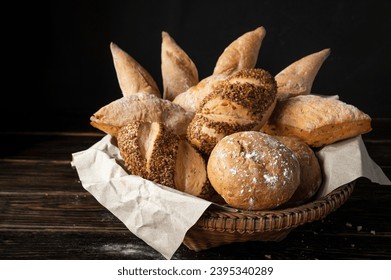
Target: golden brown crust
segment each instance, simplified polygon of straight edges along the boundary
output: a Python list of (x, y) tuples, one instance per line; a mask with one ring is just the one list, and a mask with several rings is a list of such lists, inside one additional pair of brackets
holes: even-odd
[(336, 99), (328, 98), (312, 95), (304, 95), (293, 97), (277, 103), (276, 107), (268, 121), (261, 129), (264, 132), (272, 135), (295, 136), (301, 139), (312, 147), (319, 147), (356, 136), (371, 131), (371, 118), (366, 114), (353, 106)]
[(175, 179), (175, 185), (176, 189), (189, 194), (206, 199), (210, 199), (215, 192), (211, 185), (207, 176), (206, 167), (206, 162), (204, 158), (185, 138), (179, 141), (177, 156), (176, 160)]
[(276, 139), (281, 142), (289, 148), (294, 154), (299, 161), (300, 169), (300, 184), (297, 189), (293, 195), (285, 205), (285, 206), (292, 205), (298, 205), (302, 204), (312, 198), (318, 190), (322, 182), (322, 175), (320, 165), (318, 159), (315, 154), (313, 150), (303, 141), (297, 137), (279, 136), (275, 136)]
[(239, 70), (246, 69), (254, 68), (256, 64), (258, 57), (262, 41), (266, 34), (266, 30), (262, 27), (259, 27), (254, 30), (246, 33), (239, 37), (228, 46), (226, 47), (224, 51), (220, 56), (217, 61), (214, 70), (213, 75), (222, 74), (229, 75), (234, 73)]
[(324, 50), (311, 54), (300, 59), (291, 64), (275, 76), (278, 88), (277, 95), (278, 100), (284, 100), (290, 97), (300, 95), (306, 95), (311, 93), (312, 85), (319, 70), (323, 63), (330, 54), (330, 49), (324, 49)]
[(161, 64), (162, 76), (164, 92), (163, 93), (163, 98), (171, 101), (178, 95), (184, 92), (199, 82), (197, 69), (195, 65), (188, 55), (180, 48), (171, 36), (166, 32), (162, 32)]
[(186, 129), (192, 118), (193, 114), (186, 111), (181, 107), (167, 100), (160, 99), (153, 95), (146, 93), (138, 93), (130, 96), (126, 96), (116, 100), (104, 106), (91, 116), (91, 125), (115, 137), (116, 137), (118, 130), (123, 126), (132, 121), (155, 122), (162, 122), (169, 128), (179, 135), (186, 135)]
[(242, 209), (251, 210), (259, 210), (272, 209), (284, 203), (289, 200), (297, 188), (300, 182), (300, 168), (299, 163), (292, 151), (283, 144), (272, 137), (263, 133), (254, 131), (247, 131), (232, 134), (223, 138), (214, 148), (209, 158), (207, 166), (208, 176), (213, 187), (224, 199), (230, 206)]
[(205, 154), (209, 154), (218, 141), (225, 136), (239, 131), (252, 130), (259, 130), (267, 120), (275, 107), (276, 101), (276, 84), (271, 74), (262, 69), (246, 69), (240, 71), (227, 79), (216, 84), (213, 90), (202, 102), (187, 130), (187, 137), (191, 143)]
[(171, 187), (175, 187), (174, 178), (176, 157), (179, 139), (176, 135), (160, 123), (131, 122), (119, 130), (117, 141), (119, 150), (127, 168), (132, 174), (137, 175), (149, 180)]
[(123, 96), (127, 96), (131, 95), (135, 93), (142, 92), (149, 93), (159, 97), (161, 96), (160, 92), (156, 83), (150, 74), (132, 57), (120, 48), (114, 43), (111, 43), (110, 46), (111, 51), (119, 85), (122, 91)]

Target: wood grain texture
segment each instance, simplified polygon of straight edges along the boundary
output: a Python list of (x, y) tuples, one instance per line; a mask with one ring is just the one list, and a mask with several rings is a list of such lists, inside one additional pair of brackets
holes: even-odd
[[(70, 166), (71, 154), (88, 148), (102, 138), (103, 134), (79, 133), (13, 133), (1, 133), (1, 138), (6, 140), (9, 148), (0, 152), (0, 259), (164, 259), (161, 255), (132, 234), (118, 219), (102, 206), (81, 186), (76, 171)], [(182, 245), (172, 259), (391, 259), (391, 187), (374, 184), (362, 177), (358, 182), (352, 195), (344, 205), (323, 220), (299, 227), (291, 232), (282, 242), (249, 242), (226, 245), (199, 252), (195, 252)], [(387, 176), (391, 179), (391, 139), (390, 134), (391, 120), (374, 120), (374, 131), (363, 137), (368, 151), (373, 160), (380, 165)]]

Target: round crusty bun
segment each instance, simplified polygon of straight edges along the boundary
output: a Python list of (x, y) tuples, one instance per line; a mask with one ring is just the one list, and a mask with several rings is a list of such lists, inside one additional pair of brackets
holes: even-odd
[(217, 143), (210, 155), (207, 166), (207, 173), (210, 181), (217, 193), (221, 195), (228, 205), (236, 208), (248, 210), (263, 210), (275, 208), (288, 201), (296, 190), (300, 182), (300, 168), (298, 160), (291, 150), (272, 136), (256, 131), (246, 131), (244, 132), (239, 132), (226, 136)]
[(282, 136), (274, 136), (277, 140), (281, 142), (289, 148), (295, 155), (299, 162), (300, 166), (300, 184), (296, 191), (287, 203), (286, 206), (292, 206), (301, 204), (307, 201), (315, 195), (319, 188), (322, 182), (322, 175), (320, 165), (318, 159), (315, 154), (313, 150), (302, 140), (296, 137)]

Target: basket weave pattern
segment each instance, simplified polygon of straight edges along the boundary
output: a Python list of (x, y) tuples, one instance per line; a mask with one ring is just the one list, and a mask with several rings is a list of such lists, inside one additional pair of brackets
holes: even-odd
[(338, 208), (349, 198), (353, 191), (355, 183), (353, 182), (338, 188), (327, 195), (317, 200), (302, 205), (297, 207), (278, 210), (266, 211), (245, 211), (223, 206), (213, 205), (206, 211), (192, 228), (188, 232), (184, 240), (184, 244), (189, 248), (195, 251), (198, 251), (234, 242), (242, 242), (254, 240), (271, 241), (279, 241), (285, 238), (291, 230), (301, 225), (322, 219), (330, 213)]

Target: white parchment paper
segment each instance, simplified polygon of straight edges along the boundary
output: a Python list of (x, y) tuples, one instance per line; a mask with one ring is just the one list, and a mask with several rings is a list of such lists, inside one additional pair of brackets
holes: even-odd
[[(212, 202), (198, 198), (152, 182), (137, 176), (130, 175), (121, 167), (122, 159), (112, 137), (107, 135), (89, 149), (73, 154), (72, 166), (76, 168), (82, 185), (89, 192), (105, 207), (124, 223), (130, 231), (163, 255), (166, 259), (170, 259), (181, 244), (187, 231), (192, 227)], [(383, 185), (391, 185), (391, 181), (387, 178), (380, 168), (369, 156), (361, 137), (360, 136), (327, 146), (317, 152), (324, 173), (323, 184), (319, 192), (319, 196), (323, 196), (340, 186), (350, 182), (360, 177), (365, 177), (376, 183)]]

